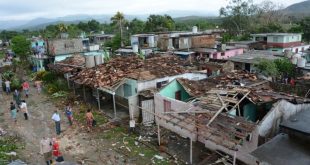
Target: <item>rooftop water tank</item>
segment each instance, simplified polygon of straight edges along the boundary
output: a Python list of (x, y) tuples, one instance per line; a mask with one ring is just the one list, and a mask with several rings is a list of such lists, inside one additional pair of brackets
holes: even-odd
[(194, 33), (198, 33), (198, 27), (197, 26), (193, 26), (192, 29), (193, 34)]

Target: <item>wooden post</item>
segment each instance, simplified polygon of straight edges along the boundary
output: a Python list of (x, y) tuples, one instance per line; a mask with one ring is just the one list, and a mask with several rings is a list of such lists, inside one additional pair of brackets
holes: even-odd
[(74, 95), (76, 95), (75, 84), (75, 82), (73, 82), (73, 85)]
[(66, 76), (68, 88), (69, 90), (70, 88), (69, 75), (67, 74)]
[(98, 87), (97, 90), (97, 96), (98, 102), (98, 106), (99, 112), (101, 110), (100, 105), (100, 93)]
[(192, 147), (192, 137), (190, 137), (190, 164), (194, 163), (193, 162), (192, 157), (192, 150), (193, 152)]
[(159, 147), (161, 144), (161, 140), (160, 131), (160, 127), (159, 123), (157, 124), (158, 128), (158, 143)]
[(113, 102), (114, 114), (114, 118), (116, 118), (116, 109), (115, 98), (115, 94), (113, 94)]
[(86, 94), (85, 89), (85, 85), (83, 85), (83, 91), (84, 101), (86, 101)]
[(233, 161), (233, 165), (236, 165), (236, 150), (234, 153)]

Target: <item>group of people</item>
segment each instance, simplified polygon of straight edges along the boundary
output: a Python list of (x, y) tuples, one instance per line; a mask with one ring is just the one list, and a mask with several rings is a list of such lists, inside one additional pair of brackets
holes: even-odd
[[(24, 81), (22, 84), (22, 89), (24, 92), (26, 97), (28, 98), (29, 96), (29, 91), (30, 87), (28, 81)], [(7, 80), (4, 82), (7, 95), (9, 95), (11, 92), (11, 82), (8, 80)], [(35, 86), (37, 90), (37, 93), (40, 94), (42, 89), (41, 85), (41, 81), (35, 81)]]
[[(52, 139), (47, 137), (43, 137), (40, 142), (40, 150), (43, 155), (47, 165), (51, 165), (53, 162), (53, 156), (56, 160), (56, 161), (60, 162), (64, 160), (62, 155), (60, 151), (59, 150), (59, 141), (55, 138)], [(17, 122), (17, 114), (20, 110), (22, 112), (25, 120), (28, 120), (29, 116), (29, 114), (26, 101), (21, 99), (22, 98), (21, 94), (19, 90), (15, 89), (13, 95), (13, 99), (15, 102), (10, 102), (10, 108), (9, 108), (11, 116), (15, 123)], [(59, 135), (61, 134), (61, 118), (60, 114), (56, 109), (53, 114), (51, 119), (55, 122), (56, 134)], [(87, 125), (87, 131), (90, 132), (92, 127), (97, 124), (92, 113), (90, 109), (88, 109), (86, 115), (85, 113), (85, 117)], [(67, 104), (64, 109), (64, 113), (68, 120), (69, 125), (71, 126), (74, 124), (72, 108), (70, 104)], [(23, 90), (25, 94), (25, 98), (29, 98), (29, 91), (30, 87), (28, 82), (24, 81), (22, 85), (22, 90)], [(5, 81), (6, 90), (7, 94), (10, 94), (11, 90), (10, 86), (11, 82), (7, 80), (8, 81)], [(41, 86), (40, 82), (35, 82), (35, 85), (37, 88), (39, 94), (41, 90)]]
[(59, 145), (59, 141), (55, 138), (51, 139), (47, 137), (43, 137), (40, 142), (40, 153), (42, 154), (47, 165), (49, 165), (53, 164), (53, 157), (57, 162), (61, 162), (65, 160), (64, 159), (61, 152), (60, 153)]
[[(16, 124), (17, 120), (17, 111), (18, 113), (20, 109), (26, 121), (27, 119), (28, 121), (29, 114), (26, 101), (21, 99), (21, 95), (19, 91), (16, 89), (15, 88), (13, 95), (13, 100), (15, 101), (15, 105), (12, 101), (10, 104), (10, 108), (9, 108), (11, 113), (11, 117), (14, 121)], [(29, 96), (29, 83), (25, 81), (22, 86), (25, 93), (26, 98), (30, 97)], [(5, 82), (6, 86), (6, 91), (9, 95), (11, 89), (10, 88), (10, 82), (8, 81)]]
[[(55, 126), (56, 134), (59, 135), (60, 135), (61, 131), (61, 118), (59, 113), (56, 109), (53, 114), (51, 119), (55, 122)], [(92, 127), (96, 125), (96, 120), (95, 120), (93, 115), (90, 109), (88, 109), (86, 114), (85, 115), (86, 120), (87, 124), (87, 128), (88, 132), (90, 132)], [(67, 104), (65, 108), (64, 112), (68, 120), (69, 125), (72, 126), (73, 124), (73, 115), (72, 106), (71, 108), (70, 104)]]

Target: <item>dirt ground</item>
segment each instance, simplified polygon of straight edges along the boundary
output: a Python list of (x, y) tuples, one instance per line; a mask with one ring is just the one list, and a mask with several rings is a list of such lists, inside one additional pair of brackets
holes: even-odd
[[(0, 113), (4, 113), (4, 115), (0, 117), (0, 127), (9, 132), (13, 132), (20, 136), (25, 143), (25, 147), (17, 152), (20, 159), (32, 165), (44, 165), (43, 156), (39, 154), (39, 144), (40, 140), (43, 136), (56, 137), (60, 140), (60, 147), (67, 164), (85, 164), (89, 165), (102, 164), (110, 165), (115, 164), (119, 165), (126, 164), (174, 164), (168, 159), (166, 155), (158, 153), (158, 151), (153, 150), (139, 143), (136, 136), (129, 136), (125, 133), (127, 128), (118, 127), (103, 129), (107, 125), (106, 123), (99, 126), (98, 130), (90, 133), (87, 133), (84, 123), (75, 123), (74, 126), (70, 127), (63, 112), (63, 108), (57, 108), (51, 99), (46, 94), (37, 94), (35, 89), (31, 88), (29, 98), (25, 98), (23, 92), (22, 95), (28, 105), (28, 109), (30, 116), (29, 120), (24, 120), (23, 115), (20, 111), (17, 115), (17, 125), (11, 120), (9, 110), (8, 111), (9, 105), (12, 100), (12, 95), (2, 94), (0, 108)], [(55, 132), (55, 128), (54, 123), (51, 119), (52, 113), (57, 109), (61, 110), (61, 126), (62, 132), (58, 137)], [(79, 106), (74, 106), (73, 111), (74, 113)]]

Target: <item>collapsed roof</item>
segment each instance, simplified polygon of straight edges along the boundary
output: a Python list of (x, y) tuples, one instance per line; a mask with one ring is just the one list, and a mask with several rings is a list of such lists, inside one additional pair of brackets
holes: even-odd
[(108, 62), (97, 66), (93, 68), (85, 68), (75, 76), (72, 79), (77, 83), (86, 85), (94, 87), (101, 87), (110, 89), (116, 86), (122, 82), (125, 78), (129, 78), (142, 81), (151, 80), (157, 78), (182, 74), (188, 71), (188, 70), (184, 68), (185, 61), (180, 60), (177, 56), (165, 55), (164, 56), (156, 57), (144, 60), (143, 60), (137, 56), (129, 56), (113, 58)]
[(58, 62), (57, 62), (54, 64), (49, 64), (48, 67), (53, 70), (57, 72), (62, 73), (76, 72), (78, 69), (79, 68), (84, 68), (85, 64), (85, 57), (83, 55), (77, 54)]

